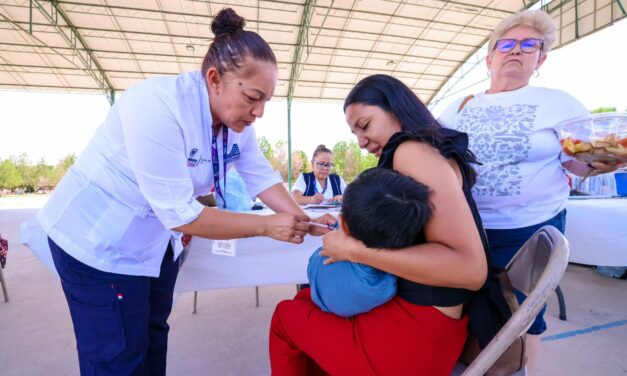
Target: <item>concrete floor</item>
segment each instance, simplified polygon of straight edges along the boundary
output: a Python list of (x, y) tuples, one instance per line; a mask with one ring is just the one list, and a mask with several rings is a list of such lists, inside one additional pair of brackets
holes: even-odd
[[(0, 301), (0, 376), (78, 375), (78, 370), (73, 333), (68, 311), (59, 282), (27, 249), (19, 244), (18, 234), (19, 224), (33, 215), (43, 199), (8, 202), (6, 198), (0, 198), (0, 232), (11, 243), (8, 264), (4, 272), (10, 295), (9, 303)], [(270, 319), (275, 305), (280, 301), (294, 296), (295, 288), (291, 286), (265, 286), (260, 288), (260, 307), (255, 307), (254, 288), (247, 288), (199, 292), (197, 315), (192, 313), (192, 294), (180, 295), (170, 319), (171, 330), (168, 369), (168, 375), (269, 375), (267, 338)], [(587, 267), (570, 265), (561, 283), (567, 305), (568, 321), (558, 320), (557, 298), (551, 297), (547, 317), (549, 329), (543, 336), (542, 355), (535, 375), (627, 375), (627, 282), (602, 276)]]

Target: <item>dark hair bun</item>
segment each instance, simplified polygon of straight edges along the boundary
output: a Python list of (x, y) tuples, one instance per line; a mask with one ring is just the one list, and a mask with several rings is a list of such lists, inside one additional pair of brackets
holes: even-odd
[(323, 144), (321, 144), (317, 146), (316, 150), (322, 150), (327, 149), (325, 145)]
[(245, 25), (245, 20), (240, 16), (231, 8), (224, 8), (216, 15), (211, 25), (211, 29), (215, 36), (217, 37), (224, 34), (231, 34), (240, 31), (242, 31)]

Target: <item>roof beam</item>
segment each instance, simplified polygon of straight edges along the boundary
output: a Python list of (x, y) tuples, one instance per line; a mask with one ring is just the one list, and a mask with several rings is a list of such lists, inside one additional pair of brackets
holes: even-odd
[[(136, 35), (157, 37), (164, 38), (169, 38), (173, 37), (178, 38), (184, 38), (188, 40), (204, 40), (205, 38), (194, 36), (188, 36), (181, 34), (174, 35), (174, 34), (169, 35), (164, 33), (141, 31), (124, 31), (112, 29), (81, 27), (82, 30), (88, 32), (95, 32), (124, 34), (127, 39), (131, 34)], [(321, 51), (333, 50), (333, 47), (319, 46), (311, 45), (307, 43), (301, 45), (311, 50)], [(405, 55), (404, 53), (385, 51), (371, 51), (371, 53), (395, 57), (401, 57)], [(296, 44), (280, 42), (268, 42), (272, 48), (272, 46), (282, 46), (298, 48), (298, 43)], [(338, 51), (345, 51), (351, 53), (363, 54), (365, 51), (358, 48), (343, 47)], [(439, 58), (438, 61), (453, 63), (457, 65), (463, 63), (463, 60), (444, 58)], [(413, 55), (414, 58), (434, 60), (433, 56), (425, 55)], [(50, 26), (46, 24), (33, 23), (33, 26)], [(10, 21), (15, 24), (25, 24), (24, 22), (16, 21)], [(85, 48), (85, 51), (89, 51), (91, 53), (93, 50)], [(55, 27), (61, 28), (65, 26), (60, 25)]]
[[(92, 14), (88, 11), (81, 11), (77, 8), (106, 8), (129, 12), (143, 12), (156, 14), (160, 13), (164, 15), (186, 17), (194, 17), (200, 19), (211, 18), (213, 16), (187, 12), (180, 12), (169, 10), (160, 11), (156, 9), (132, 7), (119, 5), (108, 5), (93, 3), (85, 3), (60, 0), (60, 4), (75, 6), (70, 10), (72, 12)], [(397, 19), (401, 19), (412, 22), (417, 20), (430, 23), (434, 23), (450, 27), (480, 30), (484, 32), (490, 32), (492, 29), (460, 23), (454, 23), (441, 20), (437, 21), (427, 18), (397, 14), (393, 17)], [(256, 19), (248, 18), (246, 23), (260, 23), (281, 25), (288, 26), (298, 26), (296, 25), (278, 20), (274, 21)], [(322, 11), (344, 12), (351, 11), (350, 8), (327, 5), (316, 5), (316, 7)], [(362, 9), (361, 10), (351, 10), (366, 17), (371, 16), (381, 17), (386, 16), (391, 16), (391, 14), (383, 13), (379, 13)], [(228, 1), (221, 2), (212, 1), (212, 4), (217, 4), (227, 6), (232, 5)], [(502, 11), (503, 13), (503, 18), (512, 12)], [(297, 3), (285, 2), (282, 4), (297, 5)], [(499, 18), (488, 14), (481, 14), (484, 16)], [(259, 3), (253, 7), (256, 12)], [(483, 9), (492, 9), (484, 7), (477, 7)], [(124, 16), (133, 18), (127, 14)], [(273, 0), (272, 3), (278, 3)], [(475, 14), (474, 11), (469, 13)]]
[[(50, 4), (51, 13), (44, 7), (39, 0), (34, 0), (33, 3), (44, 17), (56, 28), (59, 34), (74, 51), (76, 56), (81, 62), (86, 71), (96, 82), (103, 91), (111, 105), (115, 100), (115, 91), (105, 72), (102, 68), (78, 30), (60, 8), (57, 2), (53, 0)], [(67, 26), (65, 28), (58, 24), (58, 17), (59, 15)], [(96, 67), (95, 71), (91, 69), (92, 65)]]
[(299, 32), (295, 49), (294, 58), (292, 63), (289, 84), (287, 97), (289, 102), (291, 101), (295, 86), (298, 78), (299, 70), (303, 53), (303, 49), (306, 43), (311, 20), (315, 6), (316, 0), (305, 0), (303, 7)]

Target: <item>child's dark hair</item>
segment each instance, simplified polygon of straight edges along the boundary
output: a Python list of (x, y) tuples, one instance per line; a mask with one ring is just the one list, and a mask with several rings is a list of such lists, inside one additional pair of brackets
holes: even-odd
[(202, 73), (204, 77), (209, 69), (214, 66), (220, 74), (237, 70), (243, 66), (245, 62), (245, 58), (249, 56), (261, 61), (271, 62), (276, 66), (276, 58), (272, 50), (266, 41), (255, 32), (244, 30), (245, 20), (240, 16), (231, 8), (223, 8), (215, 17), (211, 24), (211, 28), (215, 36), (214, 40), (210, 45), (207, 53), (204, 58), (202, 66)]
[(395, 249), (414, 245), (425, 224), (431, 216), (432, 212), (429, 202), (429, 187), (411, 178), (392, 170), (375, 167), (367, 170), (358, 175), (345, 189), (342, 202), (342, 215), (351, 235), (360, 240), (367, 246), (371, 248), (388, 248)]

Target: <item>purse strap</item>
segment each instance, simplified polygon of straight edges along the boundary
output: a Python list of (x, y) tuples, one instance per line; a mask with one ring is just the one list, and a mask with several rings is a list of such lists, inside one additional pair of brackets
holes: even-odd
[(471, 94), (464, 98), (464, 99), (461, 103), (458, 109), (457, 113), (461, 112), (462, 110), (466, 105), (474, 96), (474, 94)]

